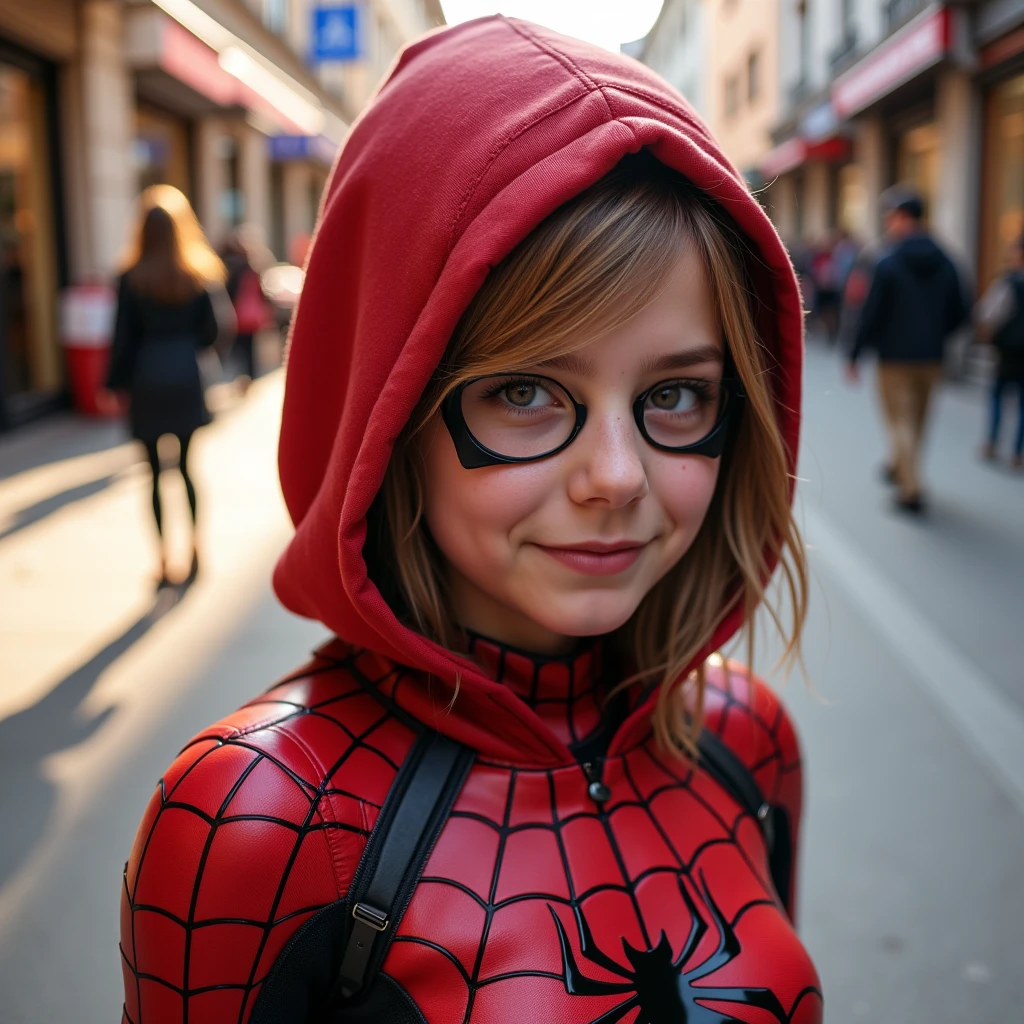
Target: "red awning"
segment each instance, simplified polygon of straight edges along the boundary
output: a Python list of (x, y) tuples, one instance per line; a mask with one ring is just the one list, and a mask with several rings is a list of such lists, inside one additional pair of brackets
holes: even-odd
[(764, 179), (771, 180), (789, 172), (808, 162), (840, 163), (849, 159), (853, 153), (850, 140), (843, 136), (833, 136), (827, 139), (812, 143), (800, 137), (793, 137), (778, 145), (761, 161), (760, 170)]
[(948, 7), (924, 12), (878, 46), (834, 82), (831, 91), (832, 103), (839, 117), (846, 118), (858, 113), (941, 60), (951, 48), (952, 14)]

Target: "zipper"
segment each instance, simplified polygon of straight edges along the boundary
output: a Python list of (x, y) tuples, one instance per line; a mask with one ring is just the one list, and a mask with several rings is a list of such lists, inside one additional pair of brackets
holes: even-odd
[(588, 781), (588, 794), (593, 801), (600, 805), (610, 800), (611, 792), (608, 786), (604, 784), (601, 778), (602, 773), (603, 759), (582, 763), (582, 768)]

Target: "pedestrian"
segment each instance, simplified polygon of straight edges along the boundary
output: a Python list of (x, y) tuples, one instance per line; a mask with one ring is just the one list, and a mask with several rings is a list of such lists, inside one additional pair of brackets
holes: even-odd
[(848, 380), (858, 382), (858, 359), (870, 347), (878, 354), (878, 387), (890, 443), (890, 458), (882, 474), (897, 486), (896, 509), (918, 515), (925, 510), (925, 498), (919, 472), (920, 453), (932, 391), (940, 378), (947, 339), (969, 317), (970, 307), (960, 276), (953, 262), (925, 230), (923, 201), (914, 190), (898, 185), (882, 195), (888, 247), (875, 266), (869, 290), (858, 321), (847, 367)]
[(976, 319), (979, 337), (991, 343), (997, 354), (997, 364), (991, 392), (991, 408), (988, 438), (982, 449), (982, 457), (990, 462), (996, 460), (1004, 394), (1011, 389), (1016, 390), (1018, 406), (1017, 428), (1012, 448), (1011, 464), (1014, 469), (1024, 470), (1024, 237), (1020, 237), (1009, 249), (1008, 271), (995, 280), (978, 304)]
[(237, 379), (243, 394), (258, 376), (258, 363), (255, 347), (256, 334), (271, 322), (270, 308), (262, 290), (261, 273), (270, 265), (251, 225), (241, 225), (233, 231), (220, 253), (227, 269), (227, 291), (234, 308), (236, 320), (236, 332), (233, 349), (243, 370)]
[(159, 481), (161, 466), (158, 442), (165, 434), (176, 437), (179, 449), (177, 466), (184, 483), (191, 516), (193, 549), (190, 568), (182, 583), (191, 583), (198, 573), (199, 561), (195, 534), (197, 503), (195, 486), (188, 467), (189, 448), (195, 431), (210, 422), (196, 353), (215, 344), (219, 329), (210, 290), (224, 284), (224, 266), (210, 247), (185, 196), (172, 186), (158, 185), (146, 190), (141, 199), (142, 214), (119, 282), (116, 318), (107, 383), (106, 407), (111, 407), (110, 393), (121, 392), (127, 397), (130, 432), (144, 447), (152, 475), (152, 505), (160, 546), (161, 567), (158, 587), (171, 583)]
[(293, 325), (279, 454), (282, 488), (297, 530), (274, 575), (280, 600), (337, 634), (302, 669), (192, 741), (155, 790), (125, 872), (122, 915), (126, 1020), (277, 1022), (751, 1020), (821, 1024), (821, 984), (794, 927), (801, 777), (797, 735), (780, 699), (747, 669), (714, 654), (738, 629), (751, 627), (775, 567), (787, 594), (783, 649), (796, 657), (806, 604), (806, 560), (790, 506), (798, 439), (803, 314), (791, 264), (769, 220), (685, 100), (643, 65), (527, 23), (495, 16), (433, 33), (411, 45), (351, 129), (334, 168)]
[(814, 246), (811, 268), (813, 283), (813, 313), (816, 324), (823, 333), (826, 341), (831, 345), (835, 341), (839, 326), (840, 297), (841, 293), (834, 260), (832, 239), (826, 238)]

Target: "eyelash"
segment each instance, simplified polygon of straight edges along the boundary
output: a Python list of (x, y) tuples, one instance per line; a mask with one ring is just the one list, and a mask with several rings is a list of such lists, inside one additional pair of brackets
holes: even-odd
[(509, 388), (518, 385), (534, 386), (538, 383), (536, 378), (524, 377), (509, 377), (493, 385), (482, 394), (481, 398), (485, 400), (496, 397)]
[[(713, 398), (715, 390), (718, 385), (705, 379), (677, 378), (660, 382), (651, 389), (652, 392), (664, 387), (681, 386), (692, 391), (699, 396), (702, 401), (708, 401)], [(519, 377), (509, 377), (485, 391), (481, 397), (485, 400), (496, 397), (508, 388), (512, 386), (523, 384), (530, 386), (537, 384), (537, 379), (525, 376)]]
[(658, 383), (652, 390), (653, 392), (666, 387), (680, 386), (693, 392), (700, 397), (703, 402), (713, 399), (715, 390), (718, 385), (710, 381), (703, 379), (678, 378)]

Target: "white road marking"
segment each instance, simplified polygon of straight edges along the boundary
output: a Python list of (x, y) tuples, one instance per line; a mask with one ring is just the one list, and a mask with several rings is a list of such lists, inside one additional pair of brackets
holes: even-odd
[(979, 761), (1024, 815), (1024, 713), (939, 631), (885, 575), (872, 566), (843, 531), (820, 512), (805, 504), (802, 509), (812, 563), (824, 569), (893, 651), (925, 694), (942, 710)]

